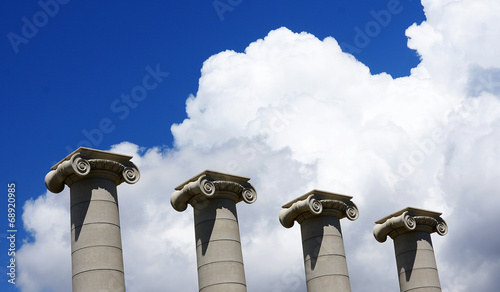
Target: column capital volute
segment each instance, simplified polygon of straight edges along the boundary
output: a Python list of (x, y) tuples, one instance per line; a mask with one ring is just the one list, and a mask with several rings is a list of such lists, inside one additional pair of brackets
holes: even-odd
[(102, 177), (111, 174), (111, 177), (117, 185), (125, 182), (132, 184), (136, 183), (140, 178), (140, 174), (137, 166), (130, 161), (132, 156), (118, 154), (84, 147), (80, 147), (52, 167), (50, 172), (45, 176), (45, 183), (48, 190), (54, 193), (58, 193), (63, 190), (65, 184), (69, 186), (74, 182), (87, 178), (97, 176)]
[(446, 222), (440, 217), (441, 213), (410, 207), (401, 210), (383, 218), (375, 222), (376, 224), (374, 227), (373, 232), (375, 239), (380, 242), (385, 242), (388, 236), (394, 239), (397, 235), (413, 231), (425, 231), (431, 233), (436, 232), (442, 236), (447, 235), (448, 229)]
[(256, 201), (257, 195), (253, 186), (247, 182), (251, 179), (245, 177), (232, 175), (214, 171), (206, 170), (178, 186), (171, 196), (171, 204), (174, 209), (180, 212), (186, 210), (188, 204), (195, 205), (198, 201), (213, 198), (219, 198), (224, 197), (232, 199), (237, 203), (241, 201), (251, 204)]
[(282, 225), (286, 228), (291, 228), (294, 224), (294, 220), (300, 223), (305, 219), (319, 215), (330, 215), (335, 216), (341, 219), (345, 217), (352, 221), (358, 219), (359, 213), (357, 206), (351, 201), (352, 197), (318, 190), (313, 190), (282, 206), (283, 209), (279, 212), (279, 219)]

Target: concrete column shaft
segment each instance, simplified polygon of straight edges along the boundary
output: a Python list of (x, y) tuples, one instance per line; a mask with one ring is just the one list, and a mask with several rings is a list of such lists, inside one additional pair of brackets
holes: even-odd
[(71, 241), (73, 288), (73, 292), (86, 291), (107, 291), (112, 292), (125, 291), (124, 270), (123, 260), (116, 184), (114, 180), (95, 177), (78, 181), (72, 184), (70, 192), (71, 210)]
[(413, 292), (432, 292), (441, 291), (440, 284), (436, 262), (430, 234), (428, 231), (414, 231), (401, 234), (394, 238), (394, 244), (400, 287), (402, 292), (412, 291)]
[(235, 205), (242, 200), (251, 205), (258, 198), (252, 185), (248, 183), (249, 178), (237, 176), (206, 170), (177, 187), (171, 197), (171, 204), (174, 209), (181, 212), (191, 205), (194, 210), (194, 217), (198, 275), (199, 291), (208, 292), (246, 292), (246, 285), (237, 214)]
[(222, 291), (233, 292), (246, 292), (246, 285), (238, 222), (236, 210), (236, 205), (233, 199), (223, 197), (202, 200), (194, 205), (194, 215), (197, 259), (199, 291), (208, 292), (218, 292)]
[(307, 292), (338, 291), (351, 291), (347, 266), (344, 246), (339, 218), (330, 215), (326, 216), (322, 215), (318, 215), (304, 220), (301, 224), (301, 229), (304, 263), (306, 275)]
[(334, 291), (347, 292), (351, 291), (346, 258), (340, 223), (340, 219), (347, 217), (351, 221), (358, 219), (359, 212), (355, 204), (351, 201), (352, 197), (318, 190), (313, 190), (284, 205), (279, 215), (280, 222), (286, 228), (291, 228), (296, 220), (301, 226), (301, 231), (307, 291), (314, 292)]
[(90, 291), (103, 292), (125, 292), (125, 286), (123, 260), (117, 194), (116, 186), (124, 182), (134, 184), (139, 180), (140, 174), (136, 166), (129, 160), (133, 157), (94, 149), (80, 147), (51, 168), (50, 172), (45, 176), (45, 184), (51, 192), (58, 193), (62, 191), (67, 184), (70, 188), (71, 242), (73, 292), (86, 292)]
[(409, 291), (414, 292), (436, 292), (441, 290), (437, 267), (431, 239), (431, 234), (435, 232), (442, 236), (446, 235), (448, 230), (446, 222), (440, 217), (441, 213), (411, 207), (407, 207), (375, 222), (373, 233), (376, 240), (380, 242), (385, 242), (388, 235), (393, 239), (400, 287), (400, 291), (405, 292)]

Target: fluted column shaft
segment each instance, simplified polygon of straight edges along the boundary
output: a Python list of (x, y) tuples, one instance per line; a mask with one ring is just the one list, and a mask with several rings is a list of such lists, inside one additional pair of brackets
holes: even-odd
[(377, 224), (374, 228), (374, 234), (376, 239), (381, 242), (385, 241), (388, 235), (393, 239), (400, 287), (400, 291), (405, 292), (409, 291), (416, 292), (436, 292), (441, 290), (437, 267), (431, 237), (431, 233), (436, 232), (441, 235), (445, 235), (447, 231), (446, 223), (439, 217), (440, 213), (433, 212), (414, 208), (407, 208), (376, 222)]
[(301, 232), (307, 291), (312, 292), (337, 291), (351, 291), (345, 251), (340, 222), (341, 218), (347, 217), (351, 220), (355, 220), (358, 216), (358, 211), (355, 205), (350, 201), (351, 197), (314, 190), (299, 198), (283, 206), (284, 209), (280, 212), (280, 220), (283, 225), (288, 228), (292, 226), (295, 219), (301, 226)]
[(209, 171), (205, 172), (195, 177), (189, 182), (177, 188), (173, 195), (171, 201), (174, 208), (179, 211), (185, 210), (188, 204), (192, 205), (194, 212), (197, 263), (199, 291), (206, 292), (246, 292), (246, 284), (236, 205), (239, 201), (244, 200), (248, 203), (254, 203), (256, 196), (253, 187), (247, 183), (248, 179)]
[(122, 250), (117, 190), (116, 186), (122, 182), (134, 183), (140, 178), (137, 168), (129, 161), (130, 157), (86, 148), (80, 148), (56, 166), (46, 177), (46, 183), (49, 190), (56, 192), (62, 189), (66, 183), (70, 188), (71, 240), (72, 270), (72, 284), (74, 292), (93, 291), (105, 291), (114, 292), (125, 291), (124, 268)]

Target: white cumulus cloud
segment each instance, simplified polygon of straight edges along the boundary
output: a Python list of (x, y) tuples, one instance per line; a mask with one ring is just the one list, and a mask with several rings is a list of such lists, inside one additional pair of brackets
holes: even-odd
[[(175, 186), (206, 169), (250, 177), (259, 198), (253, 205), (238, 204), (238, 208), (248, 291), (305, 291), (300, 234), (298, 226), (286, 230), (277, 222), (281, 205), (314, 188), (351, 195), (360, 210), (360, 218), (354, 222), (342, 221), (351, 284), (354, 291), (394, 291), (398, 289), (397, 271), (391, 242), (380, 244), (373, 238), (372, 229), (376, 220), (407, 206), (411, 206), (441, 211), (449, 226), (449, 235), (433, 237), (443, 291), (494, 291), (500, 284), (500, 227), (498, 223), (500, 159), (500, 59), (495, 51), (499, 46), (500, 27), (497, 21), (500, 5), (497, 1), (465, 1), (423, 1), (427, 21), (407, 28), (408, 45), (420, 54), (422, 61), (410, 76), (395, 79), (387, 74), (371, 74), (369, 68), (341, 50), (334, 38), (320, 40), (308, 33), (295, 33), (285, 28), (273, 30), (264, 38), (251, 43), (244, 52), (225, 51), (210, 57), (203, 65), (197, 93), (189, 97), (186, 103), (187, 119), (171, 127), (175, 140), (175, 147), (144, 149), (127, 141), (115, 146), (112, 151), (132, 155), (141, 172), (141, 179), (136, 185), (119, 185), (121, 224), (127, 286), (127, 291), (197, 291), (197, 281), (192, 208), (181, 213), (175, 212), (168, 201)], [(23, 291), (70, 291), (69, 203), (66, 192), (58, 195), (47, 194), (25, 204), (23, 219), (34, 240), (19, 249), (19, 285)], [(48, 258), (53, 262), (50, 272), (45, 269)], [(55, 285), (53, 274), (62, 276)]]

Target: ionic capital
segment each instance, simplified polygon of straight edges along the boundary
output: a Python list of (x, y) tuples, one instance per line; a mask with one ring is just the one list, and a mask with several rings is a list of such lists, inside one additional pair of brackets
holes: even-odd
[(279, 218), (282, 225), (286, 228), (290, 228), (294, 225), (294, 221), (301, 223), (304, 219), (321, 214), (330, 214), (341, 219), (345, 217), (352, 221), (357, 219), (359, 215), (359, 211), (355, 204), (351, 201), (352, 197), (338, 194), (321, 191), (317, 190), (313, 190), (290, 202), (282, 206), (283, 210), (280, 211)]
[(435, 212), (409, 207), (406, 208), (381, 219), (375, 222), (376, 224), (373, 230), (374, 237), (380, 242), (385, 242), (388, 235), (393, 238), (400, 234), (415, 230), (419, 230), (426, 231), (430, 233), (436, 232), (440, 235), (443, 236), (447, 234), (448, 228), (446, 222), (440, 217), (441, 213)]
[[(53, 193), (58, 193), (63, 190), (66, 183), (69, 187), (74, 182), (91, 176), (100, 171), (106, 171), (115, 174), (113, 177), (117, 185), (126, 182), (130, 184), (134, 184), (139, 180), (140, 176), (139, 170), (130, 160), (131, 156), (122, 155), (109, 152), (82, 147), (76, 150), (51, 168), (52, 170), (46, 175), (45, 180), (46, 187)], [(103, 176), (103, 173), (98, 174)]]
[(253, 186), (248, 182), (249, 178), (231, 175), (207, 170), (190, 179), (177, 187), (171, 197), (171, 204), (175, 210), (180, 212), (186, 210), (188, 204), (194, 205), (198, 201), (203, 199), (224, 197), (232, 199), (236, 203), (243, 201), (250, 204), (256, 201), (257, 195)]

